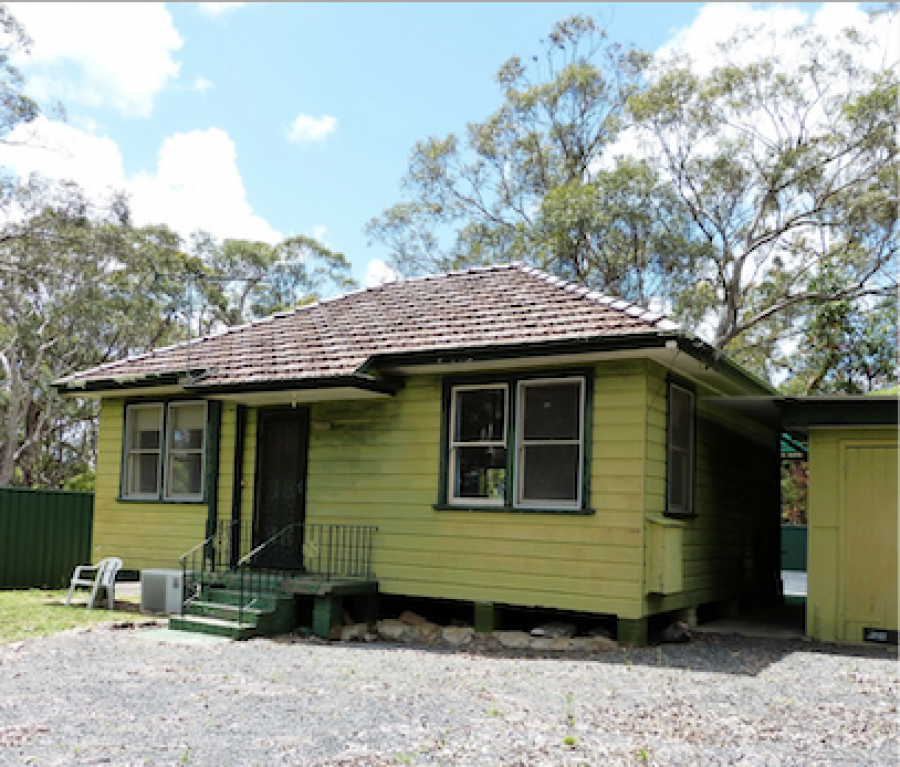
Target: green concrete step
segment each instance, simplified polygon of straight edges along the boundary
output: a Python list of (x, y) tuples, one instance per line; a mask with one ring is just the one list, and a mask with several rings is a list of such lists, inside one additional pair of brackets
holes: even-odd
[(242, 593), (238, 590), (216, 587), (203, 587), (200, 596), (200, 601), (235, 606), (242, 603), (246, 606), (266, 610), (272, 610), (277, 609), (280, 600), (289, 600), (293, 597), (277, 592), (267, 591), (251, 599), (247, 593)]
[(240, 624), (236, 621), (205, 616), (189, 615), (173, 616), (169, 619), (169, 630), (184, 631), (203, 634), (223, 636), (238, 640), (248, 639), (261, 633), (256, 625), (245, 622)]
[(188, 607), (188, 614), (199, 617), (209, 617), (237, 621), (240, 614), (243, 622), (256, 622), (260, 616), (275, 611), (271, 608), (265, 609), (259, 607), (245, 606), (242, 611), (239, 604), (225, 603), (214, 601), (201, 601), (191, 602)]
[[(170, 618), (169, 629), (227, 636), (236, 639), (245, 639), (253, 636), (282, 634), (292, 630), (296, 625), (296, 607), (294, 597), (279, 591), (266, 591), (251, 598), (247, 593), (221, 587), (204, 586), (198, 600), (188, 603), (185, 615)], [(245, 605), (241, 611), (240, 604)]]

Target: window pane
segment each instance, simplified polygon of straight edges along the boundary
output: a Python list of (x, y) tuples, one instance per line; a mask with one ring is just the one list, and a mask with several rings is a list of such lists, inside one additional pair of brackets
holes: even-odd
[(162, 407), (141, 407), (139, 408), (129, 408), (128, 415), (131, 428), (130, 443), (131, 449), (145, 449), (158, 450), (161, 444), (160, 436)]
[(202, 462), (200, 453), (176, 453), (169, 456), (168, 467), (168, 478), (167, 495), (174, 496), (201, 495), (202, 489)]
[(692, 425), (691, 402), (691, 396), (687, 392), (672, 386), (670, 392), (670, 406), (669, 439), (670, 445), (679, 447), (683, 449), (688, 449), (690, 445), (690, 433)]
[(503, 500), (505, 496), (506, 468), (506, 448), (457, 448), (457, 476), (455, 480), (455, 496), (459, 498), (485, 498), (495, 500)]
[(159, 457), (158, 453), (150, 453), (138, 454), (132, 453), (129, 457), (128, 468), (127, 495), (156, 495), (158, 491)]
[(576, 502), (578, 498), (579, 465), (579, 445), (534, 445), (525, 447), (523, 453), (524, 459), (522, 468), (523, 474), (522, 484), (523, 492), (523, 500), (528, 502), (541, 501), (567, 501)]
[(205, 422), (205, 406), (201, 405), (190, 405), (174, 406), (170, 408), (170, 448), (181, 449), (201, 449), (203, 445), (203, 437)]
[(687, 470), (686, 453), (680, 450), (670, 450), (669, 457), (669, 505), (672, 510), (684, 510), (687, 506), (687, 500), (685, 496), (685, 489), (687, 485)]
[(524, 439), (529, 440), (554, 439), (580, 439), (580, 382), (572, 383), (557, 383), (545, 385), (527, 385), (523, 387), (524, 405)]
[(495, 388), (496, 389), (456, 390), (456, 419), (454, 441), (461, 442), (503, 442), (505, 438), (505, 389)]

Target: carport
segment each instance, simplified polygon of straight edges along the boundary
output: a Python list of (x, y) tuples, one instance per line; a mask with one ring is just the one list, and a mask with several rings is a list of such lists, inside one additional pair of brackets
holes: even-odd
[(822, 641), (898, 643), (898, 399), (892, 396), (832, 396), (804, 397), (733, 397), (716, 403), (738, 411), (806, 443), (809, 451), (808, 559), (808, 590), (806, 604), (805, 635)]

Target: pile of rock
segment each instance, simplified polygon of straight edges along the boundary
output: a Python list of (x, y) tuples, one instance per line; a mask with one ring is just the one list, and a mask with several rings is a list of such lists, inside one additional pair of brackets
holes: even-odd
[(529, 633), (524, 631), (495, 631), (489, 634), (477, 634), (471, 626), (455, 625), (441, 626), (411, 611), (404, 611), (395, 619), (385, 619), (377, 621), (373, 628), (369, 624), (359, 623), (343, 626), (340, 636), (341, 641), (383, 641), (463, 648), (475, 643), (488, 644), (492, 643), (499, 648), (510, 650), (528, 650), (559, 653), (569, 652), (587, 654), (615, 651), (619, 645), (603, 630), (592, 631), (590, 636), (576, 636), (575, 625), (554, 623), (538, 626)]

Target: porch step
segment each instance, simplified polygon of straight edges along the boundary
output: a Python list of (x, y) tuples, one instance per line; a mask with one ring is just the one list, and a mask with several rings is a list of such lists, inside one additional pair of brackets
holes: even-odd
[(212, 617), (186, 614), (181, 616), (172, 616), (169, 620), (169, 629), (197, 633), (224, 636), (238, 640), (248, 639), (260, 633), (254, 621), (239, 623), (235, 620), (229, 620)]
[(188, 614), (192, 616), (214, 618), (238, 622), (238, 617), (242, 615), (242, 622), (247, 623), (251, 622), (255, 623), (259, 616), (265, 615), (268, 611), (257, 607), (245, 606), (242, 611), (239, 604), (213, 601), (196, 601), (190, 604)]
[(173, 630), (190, 631), (228, 636), (237, 639), (246, 639), (255, 636), (286, 633), (296, 626), (296, 608), (293, 596), (280, 591), (266, 591), (251, 598), (245, 593), (226, 588), (203, 586), (199, 599), (188, 604), (184, 615), (170, 617), (169, 628)]

